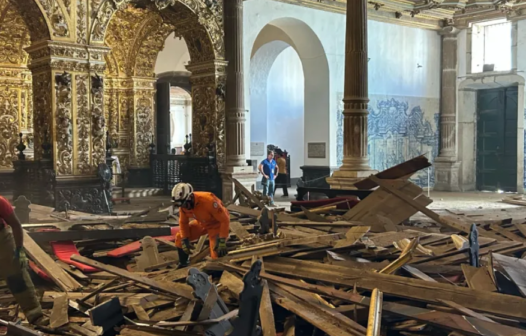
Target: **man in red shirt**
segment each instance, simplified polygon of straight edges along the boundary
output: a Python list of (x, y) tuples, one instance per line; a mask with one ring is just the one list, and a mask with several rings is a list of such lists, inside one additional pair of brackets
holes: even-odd
[(34, 286), (27, 270), (27, 259), (23, 247), (23, 231), (20, 223), (13, 210), (12, 206), (4, 197), (0, 196), (0, 277), (6, 279), (8, 287), (22, 309), (27, 319), (31, 323), (39, 323), (43, 316), (41, 307), (38, 299), (36, 295)]

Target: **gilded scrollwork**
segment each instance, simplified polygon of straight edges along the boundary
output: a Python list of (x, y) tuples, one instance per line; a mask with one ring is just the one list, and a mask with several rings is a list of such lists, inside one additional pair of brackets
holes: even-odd
[(14, 89), (10, 89), (7, 87), (0, 87), (0, 168), (12, 168), (12, 161), (16, 159), (16, 147), (18, 142), (19, 118), (19, 90)]
[(72, 136), (72, 113), (71, 78), (71, 74), (64, 72), (64, 73), (55, 75), (56, 109), (56, 123), (55, 136), (57, 157), (55, 159), (57, 175), (73, 175), (72, 158), (73, 145)]
[(51, 123), (51, 116), (52, 112), (51, 97), (52, 90), (51, 79), (51, 74), (48, 72), (33, 74), (33, 115), (34, 135), (35, 159), (42, 159), (42, 145), (44, 142), (44, 133), (52, 134)]
[(77, 0), (77, 16), (76, 18), (77, 22), (76, 29), (77, 43), (79, 44), (83, 44), (83, 45), (87, 44), (87, 20), (88, 20), (85, 0)]
[(25, 66), (28, 61), (28, 55), (23, 48), (27, 47), (30, 43), (30, 37), (29, 30), (24, 20), (15, 7), (5, 0), (1, 0), (0, 3), (0, 25), (0, 64), (14, 65), (19, 66)]
[(67, 10), (63, 11), (59, 1), (55, 0), (37, 0), (42, 7), (50, 23), (53, 30), (53, 36), (60, 37), (69, 37), (70, 33), (69, 24), (67, 18), (68, 15)]
[(105, 162), (105, 140), (106, 121), (104, 115), (104, 91), (103, 78), (98, 76), (91, 76), (92, 108), (92, 127), (93, 149), (93, 171), (97, 168), (99, 164)]
[(82, 74), (75, 75), (76, 95), (76, 102), (77, 106), (76, 113), (76, 135), (77, 149), (76, 147), (77, 155), (75, 164), (76, 170), (74, 173), (84, 175), (91, 173), (90, 132), (90, 115), (88, 106), (89, 93), (88, 88), (89, 84), (88, 79), (88, 75)]
[[(49, 30), (47, 23), (46, 18), (38, 6), (35, 0), (7, 0), (8, 3), (16, 9), (18, 13), (22, 16), (30, 32), (30, 37), (33, 42), (37, 41), (50, 40), (51, 38)], [(6, 0), (2, 0), (3, 3), (6, 3)]]
[(149, 146), (152, 141), (153, 133), (154, 135), (153, 124), (153, 91), (145, 91), (141, 92), (137, 92), (139, 96), (136, 100), (136, 108), (134, 118), (134, 135), (133, 133), (134, 162), (136, 167), (145, 167), (149, 166)]

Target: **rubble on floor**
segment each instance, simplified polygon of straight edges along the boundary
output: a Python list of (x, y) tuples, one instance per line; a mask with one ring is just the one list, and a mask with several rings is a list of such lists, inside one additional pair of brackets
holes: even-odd
[[(175, 220), (165, 221), (167, 213), (154, 211), (120, 219), (104, 218), (83, 221), (72, 218), (56, 223), (26, 225), (25, 247), (38, 281), (42, 305), (50, 319), (50, 326), (42, 327), (12, 323), (24, 317), (4, 283), (0, 303), (0, 324), (8, 325), (13, 335), (128, 335), (132, 336), (173, 335), (251, 336), (260, 333), (265, 336), (322, 335), (338, 336), (373, 335), (472, 335), (511, 336), (526, 335), (526, 260), (522, 258), (526, 248), (526, 210), (487, 211), (467, 213), (429, 210), (430, 199), (425, 196), (421, 188), (406, 179), (423, 165), (411, 166), (407, 164), (388, 174), (380, 173), (362, 182), (367, 188), (380, 187), (362, 200), (342, 199), (293, 213), (277, 208), (267, 208), (262, 201), (236, 181), (237, 199), (241, 203), (227, 205), (231, 215), (231, 231), (228, 256), (215, 260), (210, 260), (206, 236), (199, 240), (189, 268), (175, 269), (178, 259), (173, 237), (178, 229)], [(152, 230), (139, 239), (125, 229)], [(119, 238), (111, 231), (122, 231), (129, 236)]]

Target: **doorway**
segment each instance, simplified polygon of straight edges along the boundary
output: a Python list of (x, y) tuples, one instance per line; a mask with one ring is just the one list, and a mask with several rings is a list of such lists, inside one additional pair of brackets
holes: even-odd
[(477, 125), (476, 168), (476, 182), (478, 190), (517, 192), (517, 165), (518, 159), (517, 152), (518, 120), (517, 116), (518, 102), (518, 88), (514, 86), (505, 88), (477, 90)]

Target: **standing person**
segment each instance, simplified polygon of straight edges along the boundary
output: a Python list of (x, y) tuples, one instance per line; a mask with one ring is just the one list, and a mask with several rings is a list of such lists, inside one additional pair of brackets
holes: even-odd
[(274, 207), (274, 197), (273, 199), (275, 188), (275, 178), (279, 176), (279, 169), (274, 159), (274, 155), (273, 151), (268, 151), (267, 158), (260, 163), (258, 168), (259, 172), (263, 175), (262, 183), (263, 187), (263, 195), (270, 197), (270, 205)]
[(179, 207), (179, 224), (180, 230), (176, 236), (176, 245), (178, 249), (179, 259), (179, 268), (187, 267), (189, 264), (189, 257), (193, 248), (191, 242), (198, 239), (205, 234), (209, 234), (210, 248), (210, 253), (213, 260), (228, 255), (226, 241), (229, 235), (230, 215), (228, 211), (217, 197), (213, 193), (207, 192), (194, 192), (192, 185), (185, 183), (179, 183), (172, 189), (172, 201), (174, 207)]
[(10, 203), (4, 197), (0, 196), (0, 277), (6, 280), (7, 285), (11, 292), (22, 309), (29, 323), (34, 324), (45, 324), (41, 307), (39, 300), (36, 295), (35, 289), (27, 270), (27, 258), (23, 249), (23, 230), (20, 222), (16, 216)]
[(276, 177), (276, 187), (282, 187), (283, 189), (283, 195), (284, 197), (288, 197), (287, 179), (287, 165), (286, 158), (283, 151), (279, 150), (281, 151), (277, 151), (277, 164), (279, 171), (279, 176)]

